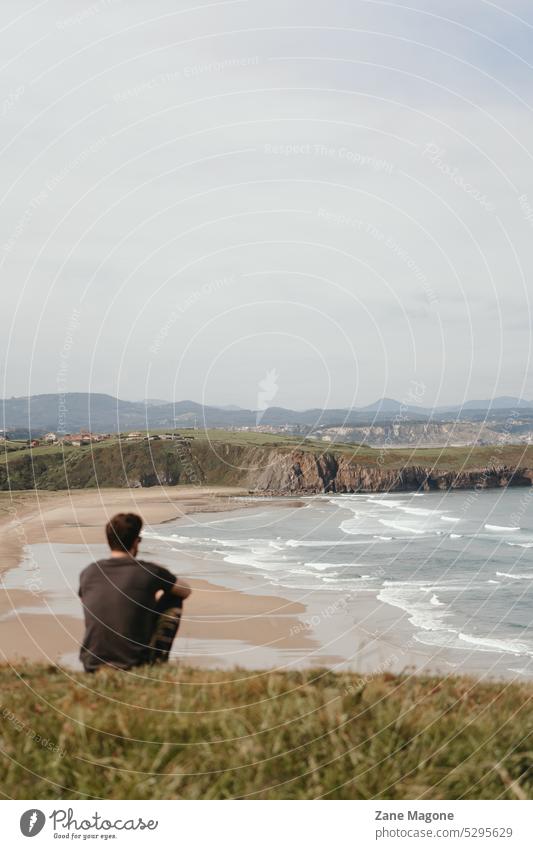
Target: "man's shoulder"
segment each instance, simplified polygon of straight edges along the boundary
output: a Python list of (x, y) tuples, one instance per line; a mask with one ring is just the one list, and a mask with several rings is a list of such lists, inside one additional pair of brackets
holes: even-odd
[(172, 574), (168, 568), (152, 561), (148, 561), (143, 559), (144, 560), (137, 560), (137, 563), (148, 572), (157, 576), (163, 575), (167, 575)]
[(132, 558), (126, 560), (110, 558), (104, 558), (94, 561), (84, 568), (80, 574), (81, 581), (104, 575), (111, 569), (129, 570), (134, 569), (145, 573), (147, 577), (150, 576), (174, 581), (176, 577), (171, 571), (164, 566), (149, 560)]
[(85, 572), (91, 571), (95, 571), (100, 570), (106, 566), (111, 564), (112, 562), (111, 558), (102, 558), (93, 561), (86, 566), (83, 570), (81, 574)]
[[(105, 557), (93, 561), (86, 566), (80, 573), (80, 578), (102, 575), (109, 571), (111, 569), (118, 565), (115, 559), (110, 557)], [(132, 560), (130, 564), (135, 566), (135, 561)], [(130, 565), (129, 562), (128, 563), (119, 565)]]
[(121, 557), (117, 558), (111, 557), (103, 557), (91, 562), (85, 569), (97, 569), (117, 567), (136, 567), (136, 566), (156, 568), (165, 568), (159, 566), (159, 564), (144, 559), (129, 557)]
[(80, 576), (80, 580), (89, 577), (93, 574), (101, 573), (104, 565), (107, 562), (104, 558), (99, 560), (93, 561), (89, 564), (81, 571)]

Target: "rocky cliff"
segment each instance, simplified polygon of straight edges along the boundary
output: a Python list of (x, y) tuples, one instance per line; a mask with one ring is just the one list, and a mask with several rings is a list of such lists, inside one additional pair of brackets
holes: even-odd
[(345, 456), (332, 453), (316, 454), (299, 450), (288, 453), (270, 453), (267, 465), (248, 474), (242, 483), (259, 492), (282, 493), (354, 492), (359, 491), (370, 492), (463, 489), (493, 488), (511, 486), (531, 486), (533, 478), (533, 468), (513, 468), (503, 465), (459, 471), (441, 470), (414, 465), (408, 465), (398, 468), (384, 468), (376, 464), (372, 465), (362, 464)]
[(14, 458), (0, 464), (0, 490), (17, 489), (76, 489), (92, 487), (147, 487), (159, 485), (175, 486), (180, 484), (241, 486), (258, 493), (283, 494), (334, 492), (340, 493), (462, 489), (485, 489), (510, 486), (532, 486), (533, 475), (533, 452), (519, 447), (489, 450), (473, 449), (463, 458), (445, 449), (435, 452), (434, 464), (429, 466), (427, 451), (424, 464), (413, 463), (417, 451), (402, 452), (392, 449), (382, 456), (379, 452), (365, 449), (323, 451), (310, 446), (292, 448), (288, 443), (260, 444), (217, 441), (199, 438), (176, 441), (133, 444), (126, 443), (83, 448), (64, 454), (60, 452)]

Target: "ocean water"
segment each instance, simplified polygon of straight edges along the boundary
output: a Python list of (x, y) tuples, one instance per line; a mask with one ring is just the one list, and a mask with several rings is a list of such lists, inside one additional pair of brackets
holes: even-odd
[(304, 601), (315, 590), (354, 597), (371, 594), (384, 604), (403, 611), (416, 641), (425, 646), (502, 654), (506, 661), (519, 660), (517, 672), (526, 670), (533, 655), (533, 489), (516, 488), (507, 490), (416, 494), (384, 494), (322, 495), (298, 500), (281, 507), (262, 498), (246, 510), (224, 515), (199, 515), (152, 529), (143, 534), (153, 552), (164, 556), (167, 563), (175, 551), (194, 561), (194, 574), (201, 574), (203, 559), (220, 561), (220, 573), (246, 575), (256, 591), (272, 586)]

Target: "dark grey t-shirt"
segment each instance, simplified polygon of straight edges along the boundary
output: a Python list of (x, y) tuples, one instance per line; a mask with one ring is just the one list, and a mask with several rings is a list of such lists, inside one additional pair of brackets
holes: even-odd
[(81, 572), (79, 595), (83, 605), (85, 620), (85, 634), (79, 656), (86, 671), (92, 671), (104, 664), (126, 669), (147, 662), (148, 646), (157, 615), (154, 611), (155, 605), (155, 593), (159, 590), (170, 591), (177, 578), (169, 570), (153, 563), (128, 557), (104, 559), (93, 563)]

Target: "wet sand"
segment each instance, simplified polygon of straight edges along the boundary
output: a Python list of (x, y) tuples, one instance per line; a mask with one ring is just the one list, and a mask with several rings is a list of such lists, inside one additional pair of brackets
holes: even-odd
[(19, 563), (25, 546), (38, 542), (67, 542), (85, 544), (105, 541), (104, 528), (110, 517), (118, 512), (139, 512), (147, 525), (167, 522), (193, 512), (215, 512), (235, 508), (234, 496), (247, 494), (246, 490), (228, 487), (206, 488), (188, 486), (184, 487), (137, 489), (109, 489), (51, 492), (26, 492), (0, 493), (0, 572)]
[[(148, 525), (161, 524), (194, 512), (216, 512), (243, 508), (243, 503), (233, 499), (248, 492), (234, 488), (154, 488), (138, 490), (118, 489), (48, 493), (7, 493), (0, 498), (0, 533), (1, 569), (5, 576), (0, 589), (0, 658), (13, 662), (24, 659), (54, 663), (64, 659), (75, 666), (83, 629), (80, 605), (74, 616), (58, 613), (56, 603), (47, 591), (46, 552), (34, 553), (39, 543), (87, 546), (87, 563), (93, 558), (94, 545), (104, 544), (104, 525), (118, 511), (134, 511), (140, 513)], [(304, 604), (278, 597), (243, 592), (192, 577), (185, 562), (182, 569), (193, 588), (193, 594), (186, 604), (175, 652), (180, 656), (180, 647), (188, 645), (187, 661), (223, 666), (236, 651), (235, 664), (243, 646), (247, 646), (247, 660), (250, 664), (250, 649), (257, 648), (257, 658), (252, 654), (251, 662), (260, 667), (271, 663), (281, 653), (299, 653), (311, 651), (316, 644), (309, 632), (301, 626), (299, 616), (306, 611)], [(26, 571), (20, 587), (10, 588), (9, 572), (19, 566), (26, 556)], [(75, 601), (77, 574), (69, 591), (70, 600)], [(63, 565), (68, 569), (68, 554), (64, 554)]]

